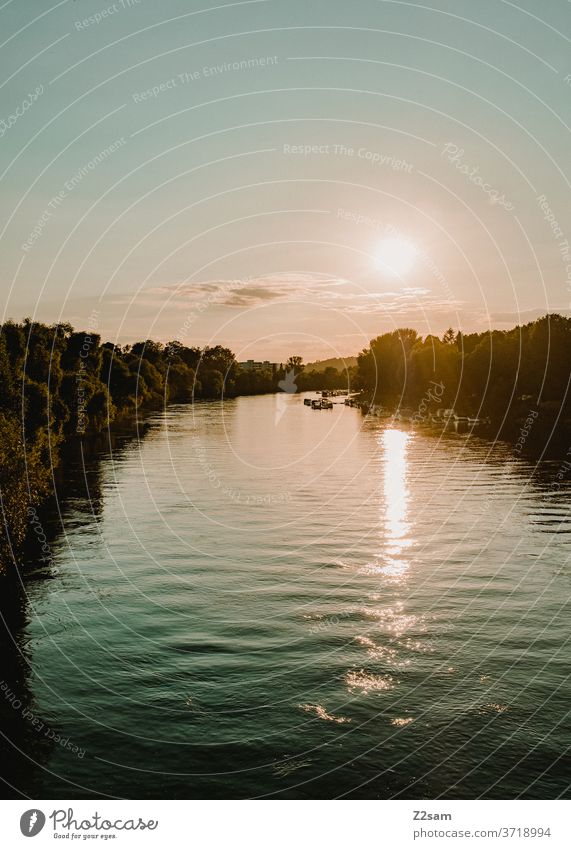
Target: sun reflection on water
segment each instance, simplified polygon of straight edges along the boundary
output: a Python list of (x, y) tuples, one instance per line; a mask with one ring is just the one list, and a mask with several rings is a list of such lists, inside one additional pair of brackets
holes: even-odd
[(352, 670), (346, 676), (346, 683), (350, 692), (365, 695), (372, 693), (392, 690), (397, 683), (391, 674), (380, 675), (371, 673), (362, 669), (360, 670)]
[[(378, 584), (379, 592), (369, 593), (368, 603), (357, 606), (356, 610), (362, 618), (375, 622), (374, 632), (355, 635), (355, 643), (366, 651), (367, 657), (372, 664), (381, 663), (394, 670), (405, 670), (413, 661), (405, 654), (427, 650), (417, 637), (427, 629), (423, 617), (407, 611), (403, 600), (399, 598), (401, 585), (407, 580), (410, 558), (405, 551), (416, 543), (411, 534), (412, 524), (409, 520), (408, 449), (412, 436), (404, 431), (388, 428), (380, 434), (382, 480), (379, 519), (379, 550), (375, 561), (360, 569), (360, 574), (381, 575), (386, 579)], [(364, 670), (352, 670), (345, 680), (350, 692), (359, 692), (365, 695), (393, 689), (398, 682), (390, 675)]]
[(381, 570), (383, 574), (398, 579), (402, 579), (408, 569), (408, 561), (402, 557), (404, 550), (412, 545), (412, 540), (409, 535), (411, 524), (407, 521), (409, 492), (407, 482), (407, 446), (411, 437), (408, 433), (394, 429), (388, 429), (383, 432), (380, 440), (383, 450), (384, 482), (383, 486), (384, 504), (384, 529), (385, 533), (384, 564)]

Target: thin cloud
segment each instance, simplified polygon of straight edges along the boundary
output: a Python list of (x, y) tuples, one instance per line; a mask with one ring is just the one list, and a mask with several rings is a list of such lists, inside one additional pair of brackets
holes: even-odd
[(151, 287), (142, 293), (143, 299), (181, 301), (187, 305), (206, 301), (210, 304), (233, 308), (253, 307), (278, 300), (319, 299), (337, 297), (337, 292), (332, 291), (350, 283), (343, 278), (325, 274), (284, 272), (243, 279), (196, 281), (188, 281)]

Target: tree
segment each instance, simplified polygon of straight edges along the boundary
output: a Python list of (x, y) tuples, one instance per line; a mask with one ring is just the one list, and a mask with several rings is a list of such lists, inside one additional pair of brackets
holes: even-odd
[(296, 374), (304, 369), (302, 356), (290, 356), (286, 363), (286, 370), (291, 371), (293, 370)]
[(410, 356), (410, 372), (407, 390), (407, 398), (415, 404), (428, 395), (434, 396), (438, 401), (437, 406), (452, 406), (456, 401), (458, 394), (458, 384), (460, 373), (460, 353), (454, 344), (441, 341), (436, 336), (427, 336), (423, 343), (420, 339), (412, 350)]
[(409, 328), (403, 328), (377, 337), (371, 341), (370, 348), (362, 351), (358, 358), (357, 381), (360, 388), (366, 389), (379, 398), (395, 400), (403, 395), (406, 388), (409, 354), (419, 338), (417, 331)]
[(138, 358), (147, 360), (155, 366), (159, 364), (163, 357), (164, 349), (161, 343), (147, 339), (147, 340), (133, 344), (131, 348), (131, 354)]
[[(225, 396), (232, 396), (235, 391), (235, 381), (238, 371), (238, 365), (231, 349), (218, 345), (213, 347), (206, 347), (203, 351), (196, 372), (202, 387), (202, 391), (205, 396), (210, 398), (221, 397), (223, 389)], [(218, 378), (214, 375), (220, 375), (222, 379), (222, 386), (217, 388)]]
[(167, 381), (167, 400), (179, 402), (188, 402), (192, 400), (193, 394), (200, 394), (202, 389), (196, 386), (196, 376), (194, 370), (190, 368), (181, 360), (177, 360), (169, 366), (166, 377)]
[(205, 398), (214, 399), (222, 398), (224, 391), (224, 376), (220, 371), (214, 370), (201, 371), (201, 381), (202, 393)]

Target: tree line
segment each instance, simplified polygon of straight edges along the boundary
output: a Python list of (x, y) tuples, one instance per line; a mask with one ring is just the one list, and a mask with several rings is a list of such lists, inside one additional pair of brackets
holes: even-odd
[(187, 403), (202, 399), (216, 399), (278, 391), (285, 385), (293, 391), (342, 385), (346, 378), (334, 369), (324, 374), (304, 374), (301, 358), (292, 356), (286, 364), (259, 371), (242, 371), (232, 351), (220, 345), (204, 348), (187, 346), (176, 340), (163, 344), (150, 339), (123, 346), (101, 341), (100, 334), (90, 331), (76, 331), (67, 322), (49, 325), (26, 319), (21, 323), (7, 321), (0, 328), (0, 489), (2, 517), (0, 543), (0, 563), (9, 561), (24, 541), (28, 526), (29, 510), (43, 501), (50, 493), (62, 443), (74, 437), (99, 433), (115, 422), (128, 419), (141, 411), (176, 402)]
[(439, 407), (452, 408), (460, 415), (479, 415), (489, 417), (495, 422), (513, 423), (534, 405), (547, 418), (565, 419), (570, 413), (569, 383), (571, 376), (571, 319), (552, 313), (530, 323), (506, 331), (496, 330), (467, 334), (450, 329), (440, 338), (430, 334), (423, 339), (414, 329), (404, 328), (377, 337), (359, 354), (355, 383), (370, 400), (395, 408), (405, 406), (414, 409), (426, 395), (430, 385), (438, 385), (437, 401)]

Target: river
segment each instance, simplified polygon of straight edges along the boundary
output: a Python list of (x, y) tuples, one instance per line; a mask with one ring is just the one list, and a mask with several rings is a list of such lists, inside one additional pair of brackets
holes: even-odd
[(60, 506), (46, 518), (51, 562), (28, 564), (32, 574), (10, 609), (16, 647), (4, 638), (3, 723), (11, 765), (6, 773), (13, 792), (41, 798), (123, 797), (134, 798), (332, 798), (553, 798), (569, 793), (569, 687), (570, 495), (560, 463), (525, 461), (508, 446), (453, 435), (439, 436), (369, 418), (338, 403), (333, 410), (311, 411), (300, 396), (283, 394), (173, 407), (149, 417), (145, 434), (68, 467)]

